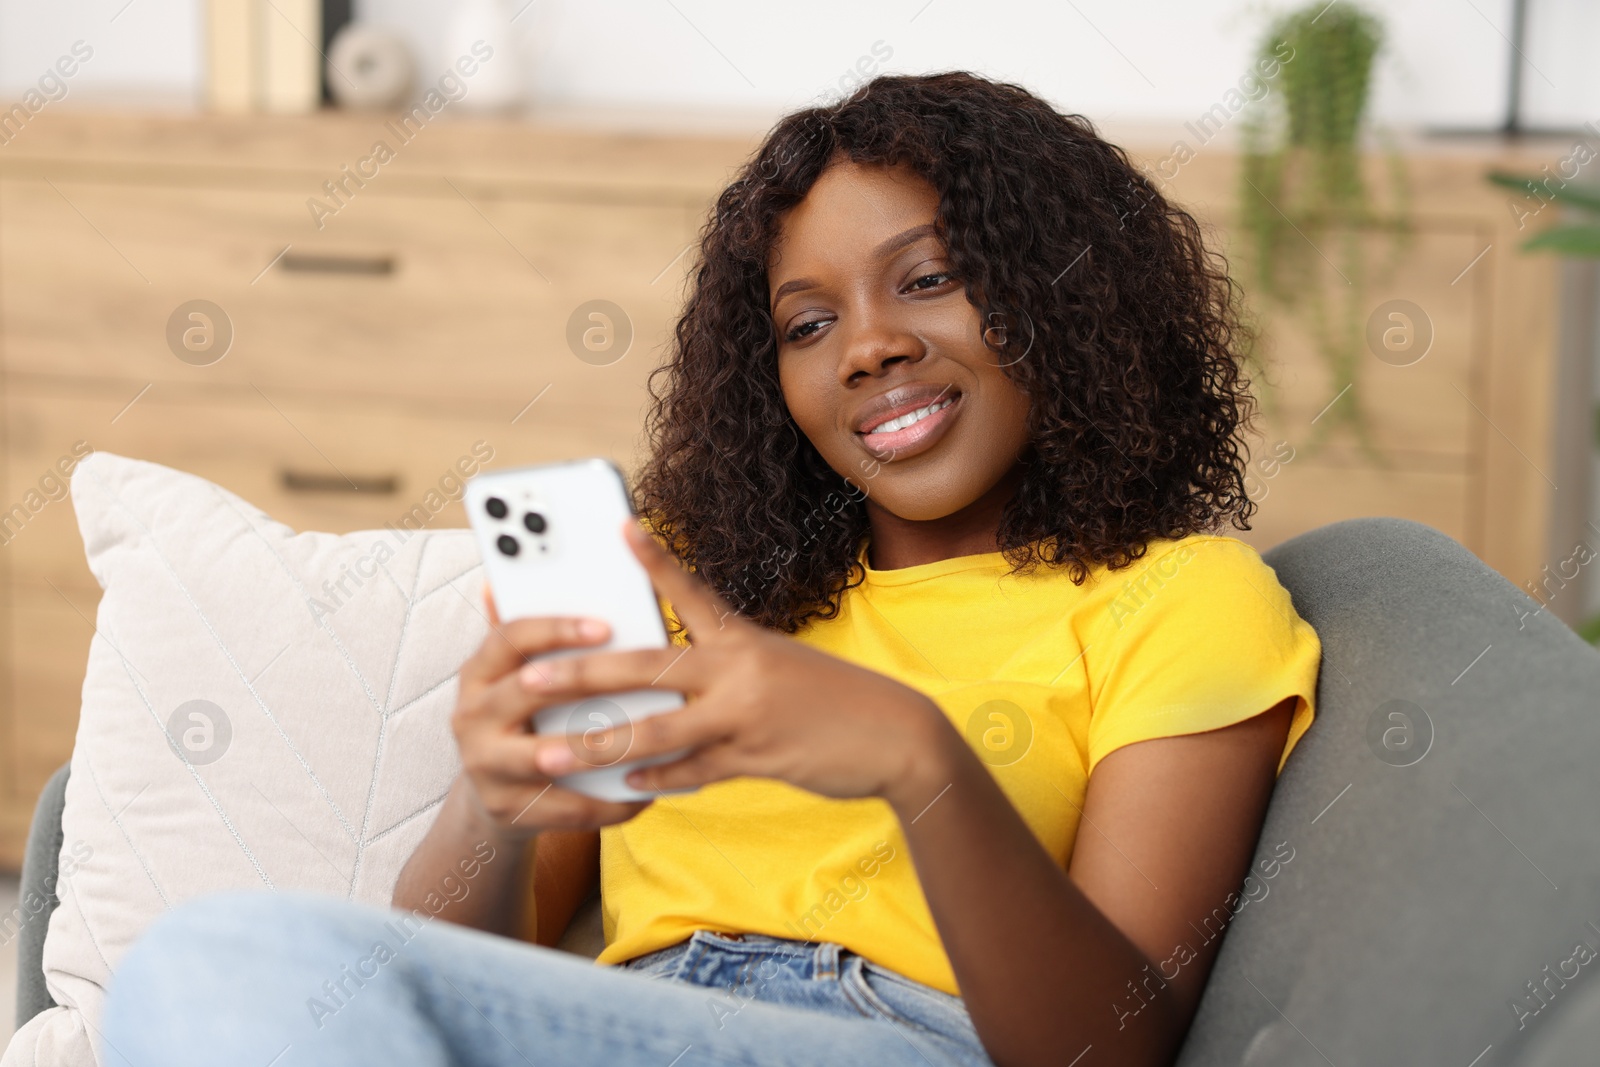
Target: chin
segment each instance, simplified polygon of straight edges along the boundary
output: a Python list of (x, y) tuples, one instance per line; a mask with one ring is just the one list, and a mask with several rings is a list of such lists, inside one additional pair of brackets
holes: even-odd
[(937, 504), (930, 504), (925, 501), (898, 501), (891, 503), (880, 500), (879, 504), (883, 509), (899, 519), (909, 522), (931, 522), (946, 518), (961, 510), (960, 506), (952, 507), (942, 507)]
[(960, 512), (978, 501), (985, 493), (979, 489), (964, 491), (953, 489), (945, 479), (916, 478), (901, 480), (897, 479), (895, 483), (876, 486), (869, 482), (870, 497), (878, 507), (900, 519), (912, 522), (931, 522), (947, 518)]

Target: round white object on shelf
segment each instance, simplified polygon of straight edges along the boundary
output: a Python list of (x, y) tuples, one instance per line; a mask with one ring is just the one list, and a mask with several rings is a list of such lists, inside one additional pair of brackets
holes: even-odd
[(394, 107), (402, 102), (411, 88), (414, 71), (413, 57), (404, 40), (395, 32), (380, 26), (363, 23), (350, 23), (337, 32), (329, 49), (327, 79), (331, 95), (343, 107), (379, 109)]

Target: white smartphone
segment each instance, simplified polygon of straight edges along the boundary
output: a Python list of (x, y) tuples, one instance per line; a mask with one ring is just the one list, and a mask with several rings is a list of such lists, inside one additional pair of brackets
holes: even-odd
[[(608, 461), (596, 458), (488, 472), (467, 481), (463, 501), (478, 542), (490, 588), (502, 622), (529, 616), (599, 617), (609, 624), (612, 636), (605, 644), (549, 653), (534, 660), (604, 651), (669, 647), (666, 627), (650, 579), (623, 538), (623, 524), (635, 520), (621, 472)], [(686, 753), (679, 751), (630, 762), (625, 751), (608, 752), (589, 747), (586, 739), (605, 729), (624, 725), (683, 705), (682, 694), (670, 690), (638, 689), (545, 708), (533, 717), (538, 734), (574, 734), (573, 747), (582, 769), (556, 779), (564, 787), (609, 801), (647, 799), (657, 794), (628, 786), (623, 777), (636, 766), (671, 761)]]

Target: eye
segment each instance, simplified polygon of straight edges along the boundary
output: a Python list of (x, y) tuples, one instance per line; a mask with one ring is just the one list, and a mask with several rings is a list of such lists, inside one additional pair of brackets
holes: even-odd
[[(953, 275), (948, 272), (933, 272), (919, 277), (911, 283), (910, 288), (914, 290), (924, 290), (936, 287), (953, 279)], [(933, 284), (924, 284), (929, 282)]]
[(798, 324), (785, 334), (785, 340), (792, 343), (803, 339), (813, 333), (812, 327), (819, 327), (825, 324), (827, 320), (811, 320)]

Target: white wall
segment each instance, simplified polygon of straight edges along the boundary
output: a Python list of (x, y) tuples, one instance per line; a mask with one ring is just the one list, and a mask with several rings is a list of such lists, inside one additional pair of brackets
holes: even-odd
[[(730, 0), (532, 0), (514, 24), (525, 44), (526, 84), (541, 104), (712, 111), (767, 119), (825, 93), (876, 44), (893, 54), (881, 68), (911, 72), (962, 67), (1021, 82), (1063, 107), (1103, 122), (1182, 121), (1210, 107), (1243, 73), (1270, 12), (1292, 6), (1282, 0), (1144, 0), (981, 0), (815, 0), (802, 6)], [(196, 99), (203, 75), (199, 0), (0, 0), (0, 101), (16, 97), (77, 39), (92, 45), (95, 56), (72, 81), (73, 93), (105, 103)], [(1502, 115), (1510, 0), (1368, 0), (1386, 18), (1392, 39), (1375, 84), (1374, 115), (1380, 122), (1400, 124), (1492, 126)], [(1535, 121), (1572, 124), (1600, 117), (1600, 66), (1589, 58), (1600, 37), (1600, 6), (1589, 0), (1532, 0), (1526, 113)], [(471, 0), (357, 0), (360, 15), (399, 28), (412, 41), (425, 74), (446, 62), (436, 51), (451, 12)], [(512, 12), (529, 0), (504, 0)]]
[(193, 101), (203, 77), (198, 0), (48, 0), (0, 0), (0, 101), (9, 106), (79, 40), (93, 53), (67, 82), (68, 96), (97, 97), (131, 104)]

